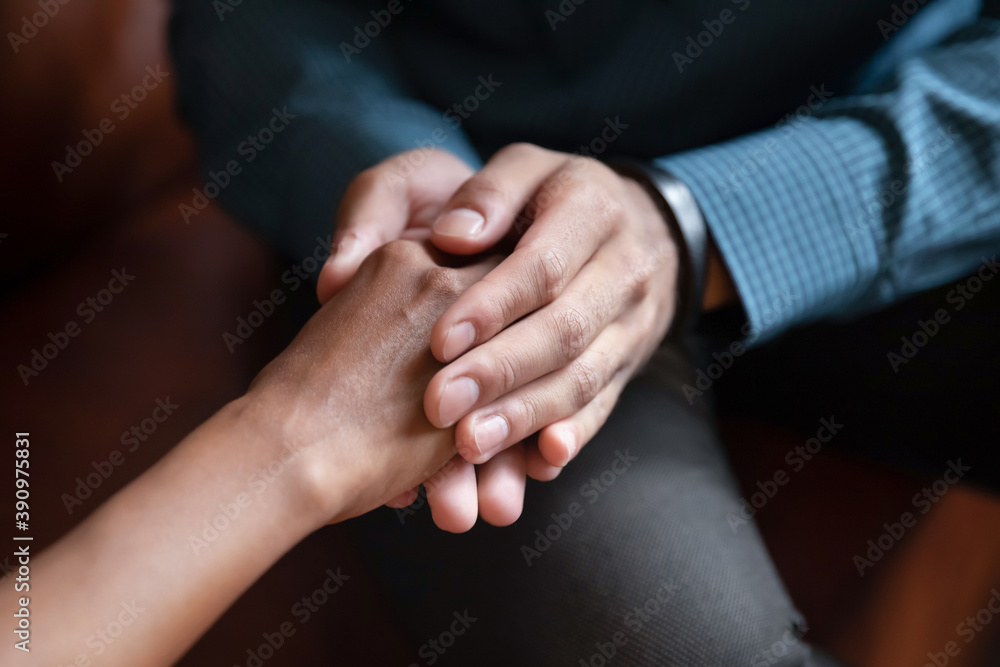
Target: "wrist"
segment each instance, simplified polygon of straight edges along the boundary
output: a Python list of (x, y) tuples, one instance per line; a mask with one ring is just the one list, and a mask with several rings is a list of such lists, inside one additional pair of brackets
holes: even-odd
[(738, 295), (731, 276), (714, 242), (710, 242), (708, 250), (705, 290), (702, 301), (702, 310), (709, 311), (737, 301)]
[(709, 239), (707, 226), (694, 196), (685, 184), (668, 172), (653, 165), (626, 160), (618, 160), (610, 165), (621, 175), (638, 183), (653, 201), (658, 209), (678, 252), (678, 262), (676, 286), (676, 309), (667, 336), (682, 336), (694, 326), (702, 309), (707, 270)]
[[(328, 457), (319, 456), (320, 451), (327, 449), (324, 444), (295, 433), (290, 426), (300, 430), (303, 418), (284, 414), (279, 401), (272, 401), (254, 391), (226, 405), (217, 416), (223, 421), (233, 447), (231, 451), (242, 463), (251, 495), (267, 496), (276, 513), (292, 527), (307, 534), (339, 518), (347, 503), (342, 491), (346, 488), (335, 467), (328, 464)], [(328, 433), (323, 436), (324, 441), (337, 436)]]

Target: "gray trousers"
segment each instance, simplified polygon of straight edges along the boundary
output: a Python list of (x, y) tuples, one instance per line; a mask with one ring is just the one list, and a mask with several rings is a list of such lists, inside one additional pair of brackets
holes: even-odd
[(659, 365), (631, 382), (607, 424), (555, 481), (543, 483), (529, 481), (523, 516), (512, 526), (500, 529), (479, 522), (469, 534), (453, 535), (436, 530), (422, 498), (406, 510), (384, 509), (352, 524), (359, 550), (379, 573), (387, 603), (395, 609), (414, 646), (414, 665), (571, 665), (786, 666), (815, 664), (804, 638), (805, 621), (792, 605), (753, 523), (737, 523), (740, 493), (707, 413), (692, 408), (681, 394), (677, 375)]

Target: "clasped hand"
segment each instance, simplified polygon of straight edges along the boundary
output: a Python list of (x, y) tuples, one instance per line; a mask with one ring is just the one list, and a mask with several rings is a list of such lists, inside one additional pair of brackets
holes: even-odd
[[(645, 189), (593, 159), (555, 152), (526, 144), (513, 144), (501, 150), (477, 173), (457, 158), (440, 150), (420, 149), (395, 156), (360, 174), (350, 185), (340, 206), (333, 254), (319, 276), (318, 297), (324, 304), (346, 285), (368, 254), (392, 240), (428, 238), (439, 250), (458, 255), (473, 255), (510, 243), (514, 250), (461, 294), (432, 325), (429, 350), (446, 366), (434, 375), (423, 394), (424, 412), (434, 428), (455, 427), (456, 456), (424, 483), (434, 519), (440, 528), (458, 533), (470, 529), (478, 515), (493, 525), (509, 525), (521, 514), (526, 476), (551, 481), (604, 424), (626, 383), (661, 342), (674, 315), (677, 253), (661, 213)], [(405, 506), (416, 498), (415, 488), (389, 501), (392, 506)]]

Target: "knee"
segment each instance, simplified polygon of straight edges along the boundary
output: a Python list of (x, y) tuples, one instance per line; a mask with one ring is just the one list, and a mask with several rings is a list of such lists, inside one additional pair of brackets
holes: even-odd
[(581, 615), (573, 654), (565, 656), (571, 664), (595, 667), (616, 664), (697, 665), (763, 667), (799, 667), (807, 664), (810, 650), (803, 636), (806, 630), (804, 622), (794, 609), (753, 601), (734, 591), (696, 589), (670, 579), (661, 579), (656, 585), (637, 595), (634, 581), (627, 586), (634, 592), (615, 596), (619, 603), (600, 605), (600, 612)]

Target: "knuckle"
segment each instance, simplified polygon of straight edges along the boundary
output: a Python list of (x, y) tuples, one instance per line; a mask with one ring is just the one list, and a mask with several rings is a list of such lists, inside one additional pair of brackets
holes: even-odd
[(490, 299), (482, 304), (482, 308), (481, 325), (482, 331), (487, 332), (492, 335), (502, 330), (507, 323), (507, 318), (508, 308), (503, 301), (496, 299)]
[(396, 264), (408, 262), (415, 259), (419, 251), (418, 244), (411, 241), (399, 240), (394, 240), (380, 246), (375, 250), (371, 254), (379, 264)]
[(562, 251), (550, 248), (538, 253), (536, 262), (537, 270), (537, 282), (541, 293), (547, 301), (551, 301), (561, 293), (566, 283), (566, 275), (569, 264), (568, 260)]
[(621, 199), (615, 196), (604, 187), (597, 185), (588, 185), (587, 199), (596, 219), (601, 223), (608, 227), (617, 229), (625, 216), (625, 208)]
[(602, 387), (601, 374), (595, 364), (589, 360), (579, 357), (570, 368), (574, 405), (578, 409), (588, 404), (599, 394)]
[(509, 197), (507, 190), (497, 181), (487, 174), (481, 173), (466, 181), (459, 189), (455, 196), (455, 200), (467, 207), (482, 211), (494, 211), (504, 208), (508, 201)]
[(350, 184), (349, 188), (352, 195), (359, 195), (371, 192), (377, 189), (381, 181), (380, 176), (380, 171), (377, 166), (363, 170), (357, 175)]
[[(511, 420), (511, 431), (520, 430), (526, 433), (532, 433), (537, 430), (537, 425), (541, 422), (542, 409), (539, 403), (539, 398), (532, 394), (526, 394), (518, 399), (515, 413), (516, 417)], [(515, 425), (519, 423), (523, 427), (520, 429), (515, 429)]]
[(400, 280), (405, 280), (408, 286), (407, 293), (414, 294), (413, 287), (416, 286), (428, 259), (427, 255), (420, 248), (419, 244), (413, 241), (393, 240), (378, 247), (368, 255), (361, 265), (361, 269), (378, 280), (393, 283)]
[(591, 320), (583, 311), (575, 307), (565, 307), (557, 312), (555, 316), (555, 327), (560, 348), (565, 359), (574, 359), (580, 356), (587, 347), (590, 341), (593, 327)]
[(477, 284), (472, 286), (466, 299), (477, 304), (475, 316), (477, 327), (483, 334), (491, 336), (503, 329), (508, 324), (508, 315), (515, 311), (519, 288), (516, 282), (509, 284), (498, 281), (488, 274)]
[(506, 159), (517, 159), (517, 160), (534, 158), (545, 152), (545, 149), (533, 144), (526, 142), (515, 142), (504, 147), (498, 151), (496, 156)]
[(459, 273), (454, 269), (446, 267), (435, 266), (424, 273), (421, 279), (421, 291), (436, 296), (441, 296), (449, 298), (454, 298), (461, 294), (463, 286)]
[(639, 298), (644, 297), (649, 289), (655, 269), (655, 258), (646, 252), (638, 251), (628, 252), (624, 257), (626, 272), (622, 285), (629, 293)]
[[(489, 274), (471, 289), (476, 290), (475, 296), (481, 313), (480, 320), (483, 330), (492, 334), (498, 332), (523, 314), (537, 307), (533, 294), (534, 278), (528, 271), (519, 269), (516, 279), (499, 279)], [(515, 255), (524, 251), (515, 250)], [(530, 266), (530, 261), (523, 264)]]
[(518, 380), (520, 376), (517, 363), (511, 358), (509, 354), (502, 354), (497, 356), (494, 365), (493, 376), (498, 390), (498, 394), (506, 394), (518, 387)]
[(599, 159), (592, 156), (585, 156), (581, 171), (587, 175), (588, 182), (593, 182), (597, 180), (602, 179), (606, 176), (606, 173), (612, 171)]

